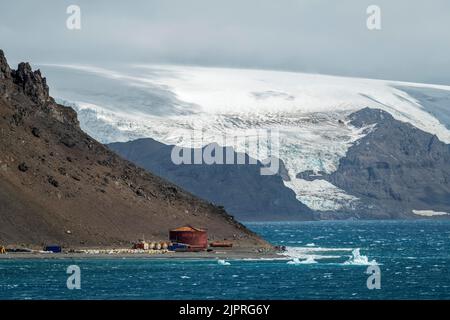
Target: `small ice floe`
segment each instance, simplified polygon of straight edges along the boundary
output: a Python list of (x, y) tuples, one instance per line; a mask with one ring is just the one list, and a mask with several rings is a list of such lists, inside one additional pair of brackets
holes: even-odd
[(352, 251), (352, 256), (350, 256), (349, 260), (348, 260), (343, 263), (345, 265), (377, 265), (377, 263), (375, 260), (369, 261), (368, 257), (360, 254), (360, 248), (357, 248)]
[(223, 265), (225, 266), (232, 265), (230, 263), (224, 260), (220, 259), (219, 258), (218, 263), (219, 265)]

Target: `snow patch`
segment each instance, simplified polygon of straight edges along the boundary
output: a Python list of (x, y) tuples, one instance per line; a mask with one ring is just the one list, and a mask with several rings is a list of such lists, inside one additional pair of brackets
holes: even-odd
[(430, 210), (412, 210), (414, 214), (421, 216), (430, 217), (436, 216), (440, 216), (449, 215), (449, 213), (445, 212), (441, 212)]

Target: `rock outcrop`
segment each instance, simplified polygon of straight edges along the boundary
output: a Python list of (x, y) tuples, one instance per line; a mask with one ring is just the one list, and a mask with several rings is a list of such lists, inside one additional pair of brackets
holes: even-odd
[(11, 78), (11, 70), (7, 62), (7, 60), (5, 56), (3, 51), (0, 48), (0, 79), (7, 79)]
[(39, 104), (47, 103), (50, 99), (49, 92), (49, 88), (46, 82), (46, 78), (42, 77), (40, 70), (33, 71), (29, 63), (22, 62), (18, 66), (17, 70), (13, 70), (11, 73), (14, 83), (22, 89), (25, 95), (35, 102)]

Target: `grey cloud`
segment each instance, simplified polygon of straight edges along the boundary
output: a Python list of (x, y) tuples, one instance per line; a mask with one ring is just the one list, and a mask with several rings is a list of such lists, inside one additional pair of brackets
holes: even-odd
[[(72, 1), (50, 0), (37, 2), (19, 0), (2, 3), (0, 14), (0, 47), (4, 49), (11, 61), (28, 60), (43, 63), (131, 63), (150, 62), (278, 69), (364, 77), (450, 84), (450, 18), (450, 2), (446, 0), (415, 1), (397, 0), (348, 0), (344, 1), (326, 0), (245, 0), (138, 0), (126, 2), (106, 1)], [(66, 8), (70, 4), (78, 4), (82, 11), (82, 31), (70, 31), (65, 28)], [(369, 31), (366, 27), (366, 7), (371, 4), (380, 5), (382, 12), (382, 31)]]

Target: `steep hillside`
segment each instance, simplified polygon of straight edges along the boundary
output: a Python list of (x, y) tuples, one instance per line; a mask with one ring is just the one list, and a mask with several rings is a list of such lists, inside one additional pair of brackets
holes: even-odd
[(0, 49), (0, 242), (8, 244), (22, 244), (39, 246), (45, 243), (54, 242), (73, 247), (126, 245), (143, 236), (147, 239), (162, 240), (167, 238), (168, 229), (186, 224), (190, 224), (208, 229), (210, 239), (234, 239), (238, 246), (255, 248), (269, 245), (234, 220), (223, 210), (195, 197), (176, 186), (124, 160), (83, 132), (79, 127), (76, 113), (70, 108), (59, 105), (50, 97), (46, 79), (41, 76), (40, 71), (32, 71), (28, 63), (20, 63), (17, 70), (10, 70), (3, 53)]

